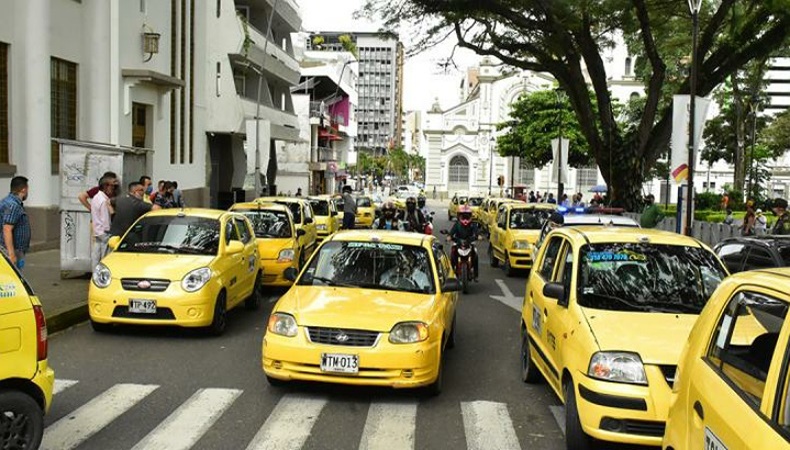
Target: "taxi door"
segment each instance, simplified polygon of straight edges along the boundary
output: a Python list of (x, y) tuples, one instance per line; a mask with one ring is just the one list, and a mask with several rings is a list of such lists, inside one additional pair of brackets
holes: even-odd
[[(224, 275), (225, 281), (223, 284), (227, 290), (227, 296), (226, 301), (228, 309), (239, 302), (242, 294), (241, 290), (244, 285), (244, 279), (246, 271), (244, 252), (231, 255), (226, 253), (221, 257), (217, 259), (218, 271)], [(223, 225), (224, 233), (224, 250), (233, 241), (241, 241), (232, 216), (227, 216)]]
[[(437, 242), (433, 247), (437, 270), (438, 287), (437, 291), (441, 291), (441, 288), (446, 280), (454, 277), (451, 263), (449, 259), (446, 255), (441, 244)], [(458, 296), (458, 292), (441, 292), (441, 300), (443, 309), (442, 316), (445, 326), (446, 338), (451, 331), (451, 327), (454, 326), (453, 321), (457, 305)]]
[(544, 250), (540, 255), (538, 264), (539, 270), (533, 272), (530, 276), (527, 284), (525, 309), (526, 317), (526, 322), (531, 344), (537, 355), (533, 359), (542, 370), (550, 384), (559, 392), (560, 388), (560, 373), (557, 365), (554, 361), (554, 352), (552, 348), (556, 347), (555, 336), (549, 334), (546, 320), (553, 317), (554, 307), (552, 303), (556, 304), (556, 300), (546, 298), (543, 294), (543, 289), (546, 284), (553, 281), (558, 263), (560, 252), (565, 240), (560, 236), (554, 236), (547, 244)]
[(494, 255), (504, 261), (504, 254), (506, 249), (507, 235), (507, 226), (509, 213), (509, 209), (504, 205), (501, 205), (497, 212), (492, 230), (492, 241), (494, 249)]
[(681, 377), (690, 377), (686, 409), (689, 418), (687, 440), (688, 449), (722, 450), (747, 449), (771, 449), (788, 448), (790, 417), (788, 402), (787, 344), (789, 334), (787, 313), (790, 300), (783, 293), (748, 288), (734, 293), (711, 335), (703, 357), (696, 360), (690, 373), (680, 373)]
[(243, 265), (243, 270), (239, 272), (242, 277), (240, 291), (240, 300), (244, 299), (251, 294), (255, 286), (255, 279), (258, 273), (259, 261), (257, 249), (257, 245), (255, 241), (254, 235), (248, 225), (248, 222), (242, 217), (236, 217), (234, 219), (239, 237), (245, 247), (242, 253), (244, 261)]
[(573, 286), (574, 269), (575, 265), (573, 246), (568, 239), (564, 239), (558, 255), (554, 273), (553, 281), (563, 286), (566, 298), (562, 301), (546, 298), (543, 310), (543, 317), (545, 324), (548, 348), (551, 362), (560, 370), (568, 365), (564, 360), (565, 347), (572, 336), (571, 330), (573, 329), (569, 309), (575, 301)]
[(310, 256), (315, 248), (315, 244), (317, 239), (317, 234), (315, 220), (312, 207), (308, 202), (301, 202), (303, 222), (303, 228), (305, 231), (305, 242), (309, 253), (305, 255), (305, 263)]
[(37, 369), (36, 322), (32, 304), (25, 285), (12, 267), (5, 255), (0, 255), (0, 380), (15, 378), (29, 379), (33, 377)]

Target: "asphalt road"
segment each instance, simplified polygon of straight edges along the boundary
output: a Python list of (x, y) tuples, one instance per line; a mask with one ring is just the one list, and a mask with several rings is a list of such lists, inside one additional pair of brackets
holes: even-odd
[[(73, 448), (88, 449), (172, 448), (225, 449), (263, 448), (278, 449), (377, 449), (398, 450), (402, 448), (433, 449), (564, 449), (564, 438), (554, 414), (562, 414), (558, 400), (546, 385), (526, 385), (519, 380), (519, 311), (525, 288), (526, 274), (508, 279), (501, 270), (491, 268), (485, 255), (486, 243), (481, 243), (480, 280), (460, 301), (457, 319), (457, 346), (446, 354), (445, 389), (439, 397), (427, 399), (408, 391), (299, 384), (277, 389), (267, 384), (261, 369), (261, 340), (272, 305), (283, 292), (273, 292), (269, 302), (252, 314), (242, 308), (229, 313), (229, 330), (220, 338), (210, 338), (193, 331), (177, 329), (124, 328), (109, 334), (95, 334), (86, 323), (51, 336), (49, 358), (58, 380), (42, 448), (65, 450)], [(436, 213), (436, 230), (447, 228), (446, 211)]]

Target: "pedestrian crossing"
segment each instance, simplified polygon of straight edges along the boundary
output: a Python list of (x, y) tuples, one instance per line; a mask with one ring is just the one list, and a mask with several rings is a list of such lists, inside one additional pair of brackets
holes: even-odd
[[(123, 421), (122, 416), (136, 408), (148, 408), (146, 401), (153, 392), (166, 388), (153, 384), (118, 383), (110, 387), (46, 427), (41, 450), (72, 450), (90, 442), (90, 438), (116, 421)], [(184, 450), (193, 448), (234, 405), (242, 396), (243, 390), (222, 388), (200, 388), (180, 405), (173, 405), (166, 418), (149, 430), (141, 430), (140, 436), (149, 433), (138, 442), (125, 443), (124, 447), (136, 450)], [(319, 394), (285, 392), (266, 417), (251, 417), (252, 426), (259, 427), (246, 447), (250, 450), (264, 449), (295, 450), (304, 448), (329, 402), (327, 396)], [(367, 410), (358, 446), (359, 450), (407, 450), (416, 448), (419, 400), (395, 398), (385, 401), (372, 401)], [(467, 448), (471, 450), (491, 449), (514, 450), (521, 448), (507, 404), (488, 401), (459, 402)], [(78, 380), (56, 380), (54, 391), (56, 405), (60, 396), (79, 385)]]

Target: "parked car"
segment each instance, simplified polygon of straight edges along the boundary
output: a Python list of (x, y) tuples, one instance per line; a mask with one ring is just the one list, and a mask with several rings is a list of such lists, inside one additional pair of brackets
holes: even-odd
[(769, 235), (757, 237), (736, 237), (723, 240), (713, 248), (716, 253), (731, 273), (765, 268), (790, 267), (790, 236)]
[(735, 274), (725, 280), (715, 292), (697, 321), (676, 371), (671, 404), (662, 446), (665, 450), (790, 449), (790, 386), (788, 382), (790, 321), (788, 317), (790, 306), (790, 269), (782, 268)]
[(4, 253), (0, 251), (0, 322), (0, 449), (37, 449), (41, 442), (44, 429), (44, 416), (49, 410), (52, 399), (54, 383), (54, 372), (48, 365), (48, 339), (46, 322), (40, 302), (29, 285)]

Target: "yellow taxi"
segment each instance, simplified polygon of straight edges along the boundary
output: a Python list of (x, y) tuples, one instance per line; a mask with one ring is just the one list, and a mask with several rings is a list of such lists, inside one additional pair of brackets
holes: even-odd
[(790, 337), (790, 321), (787, 316), (790, 305), (790, 268), (783, 268), (738, 273), (725, 280), (711, 298), (695, 325), (676, 371), (671, 405), (663, 443), (665, 449), (680, 450), (771, 449), (790, 448), (790, 387), (788, 341)]
[(122, 238), (117, 236), (110, 239), (109, 245), (112, 250), (94, 269), (88, 295), (90, 321), (95, 332), (108, 331), (113, 324), (172, 325), (187, 327), (208, 327), (209, 332), (216, 335), (223, 333), (226, 327), (227, 311), (244, 302), (249, 309), (257, 309), (260, 299), (261, 270), (255, 236), (249, 220), (239, 213), (207, 209), (192, 208), (188, 209), (165, 209), (149, 212), (134, 223)]
[(457, 216), (459, 206), (467, 204), (469, 195), (468, 192), (460, 191), (461, 192), (456, 192), (450, 200), (448, 211), (448, 220), (452, 221), (451, 220)]
[(481, 223), (481, 226), (490, 233), (493, 228), (495, 228), (496, 224), (498, 211), (503, 204), (524, 204), (524, 201), (499, 197), (494, 197), (489, 199), (488, 205), (484, 217), (486, 221), (485, 223)]
[(482, 209), (482, 205), (485, 199), (485, 196), (481, 194), (471, 194), (468, 198), (467, 204), (470, 208), (472, 212), (472, 220), (475, 222), (480, 223), (480, 217)]
[(663, 231), (596, 226), (559, 228), (549, 233), (539, 252), (527, 283), (521, 321), (521, 346), (522, 380), (533, 383), (543, 377), (565, 405), (566, 447), (575, 450), (590, 448), (594, 439), (621, 443), (657, 446), (661, 444), (670, 403), (671, 385), (682, 349), (699, 314), (718, 285), (727, 275), (726, 269), (709, 248), (693, 238)]
[(556, 205), (551, 204), (533, 203), (529, 204), (521, 203), (503, 203), (499, 208), (494, 225), (489, 234), (489, 256), (492, 267), (498, 267), (501, 262), (507, 275), (512, 276), (516, 270), (523, 269), (527, 270), (532, 268), (532, 262), (533, 248), (540, 235), (543, 224), (550, 214), (556, 210)]
[(310, 203), (313, 211), (316, 226), (317, 242), (319, 243), (327, 237), (340, 229), (342, 219), (338, 211), (336, 204), (329, 195), (321, 195), (307, 198)]
[(4, 253), (0, 251), (0, 343), (0, 448), (35, 449), (39, 447), (44, 432), (44, 416), (50, 409), (54, 384), (54, 372), (48, 365), (48, 336), (45, 318), (40, 302), (30, 287)]
[(287, 197), (262, 197), (255, 200), (257, 201), (281, 204), (288, 206), (291, 211), (296, 228), (305, 232), (298, 237), (301, 249), (299, 263), (299, 268), (303, 265), (318, 245), (317, 236), (317, 231), (312, 207), (309, 201), (303, 198)]
[(272, 286), (289, 286), (293, 283), (284, 277), (284, 271), (291, 266), (300, 270), (299, 261), (303, 260), (298, 239), (305, 231), (296, 229), (290, 209), (285, 205), (271, 203), (249, 202), (234, 204), (230, 210), (242, 214), (248, 218), (251, 223), (257, 244), (260, 266), (263, 274), (261, 281), (263, 285)]
[(455, 344), (455, 316), (460, 286), (440, 242), (432, 236), (404, 232), (356, 230), (341, 232), (329, 237), (316, 252), (293, 286), (276, 304), (270, 316), (262, 348), (262, 368), (271, 384), (280, 384), (289, 380), (304, 380), (332, 383), (410, 388), (425, 386), (432, 395), (441, 392), (444, 350)]
[(375, 219), (375, 213), (376, 209), (372, 199), (369, 196), (363, 195), (361, 196), (355, 196), (357, 207), (357, 211), (355, 219), (355, 227), (360, 228), (371, 228)]

